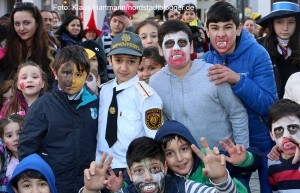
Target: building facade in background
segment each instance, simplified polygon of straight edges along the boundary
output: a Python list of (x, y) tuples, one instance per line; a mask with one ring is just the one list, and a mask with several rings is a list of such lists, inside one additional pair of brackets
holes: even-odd
[[(68, 14), (73, 14), (79, 16), (83, 21), (85, 27), (89, 19), (92, 9), (95, 13), (95, 20), (98, 28), (102, 28), (104, 22), (108, 20), (108, 16), (116, 9), (122, 9), (130, 7), (134, 7), (135, 11), (132, 11), (132, 19), (133, 23), (137, 23), (143, 20), (148, 17), (155, 17), (159, 19), (159, 20), (163, 20), (163, 9), (168, 6), (174, 4), (178, 5), (182, 5), (188, 3), (192, 3), (197, 5), (199, 17), (203, 22), (205, 17), (206, 13), (211, 5), (215, 3), (218, 0), (22, 0), (25, 2), (32, 2), (40, 8), (40, 9), (53, 10), (57, 11), (63, 20)], [(242, 19), (249, 15), (253, 12), (257, 12), (262, 14), (263, 16), (268, 14), (270, 11), (271, 1), (273, 0), (226, 0), (230, 3), (237, 7), (240, 13), (240, 18)], [(22, 1), (20, 0), (0, 0), (0, 16), (10, 12), (15, 2)], [(270, 6), (266, 6), (268, 3)]]

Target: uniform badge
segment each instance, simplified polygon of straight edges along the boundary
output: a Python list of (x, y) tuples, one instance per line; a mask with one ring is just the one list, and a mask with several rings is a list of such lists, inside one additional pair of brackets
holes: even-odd
[(162, 110), (158, 108), (152, 108), (154, 109), (150, 109), (145, 112), (145, 119), (146, 125), (149, 129), (153, 130), (157, 130), (161, 127), (162, 123)]
[(111, 113), (109, 114), (113, 114), (112, 115), (116, 113), (116, 108), (114, 107), (110, 107), (109, 112)]
[(97, 110), (97, 108), (90, 108), (91, 114), (92, 119), (96, 119), (98, 115)]

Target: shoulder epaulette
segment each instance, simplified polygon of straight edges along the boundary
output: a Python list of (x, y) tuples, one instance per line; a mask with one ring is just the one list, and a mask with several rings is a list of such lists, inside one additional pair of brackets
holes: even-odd
[(146, 83), (143, 81), (139, 81), (136, 85), (136, 87), (140, 94), (145, 98), (146, 98), (150, 97), (153, 93), (150, 86)]
[(110, 80), (104, 83), (99, 85), (98, 88), (100, 89), (105, 85), (110, 83), (115, 80), (113, 79), (111, 80)]

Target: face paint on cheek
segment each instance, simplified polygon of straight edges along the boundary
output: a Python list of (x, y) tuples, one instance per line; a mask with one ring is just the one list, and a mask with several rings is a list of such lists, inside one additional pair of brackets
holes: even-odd
[(24, 82), (20, 82), (19, 86), (20, 88), (20, 90), (24, 90), (25, 86), (25, 83)]
[(9, 142), (5, 142), (5, 146), (8, 148), (10, 148), (10, 143)]
[(138, 192), (139, 193), (147, 192), (148, 193), (157, 193), (161, 192), (162, 189), (164, 185), (164, 173), (162, 172), (157, 172), (159, 173), (152, 174), (152, 173), (150, 174), (152, 179), (152, 181), (150, 182), (145, 181), (144, 177), (142, 176), (134, 176), (133, 179), (133, 183), (136, 188), (136, 189)]

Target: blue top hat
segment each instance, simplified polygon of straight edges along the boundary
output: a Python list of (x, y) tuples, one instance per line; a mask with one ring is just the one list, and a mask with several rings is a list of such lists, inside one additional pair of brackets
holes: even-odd
[(257, 22), (260, 26), (265, 27), (267, 26), (269, 22), (276, 18), (280, 18), (294, 16), (299, 19), (300, 19), (300, 15), (298, 2), (296, 1), (279, 1), (272, 4), (272, 9), (271, 13), (260, 19)]

